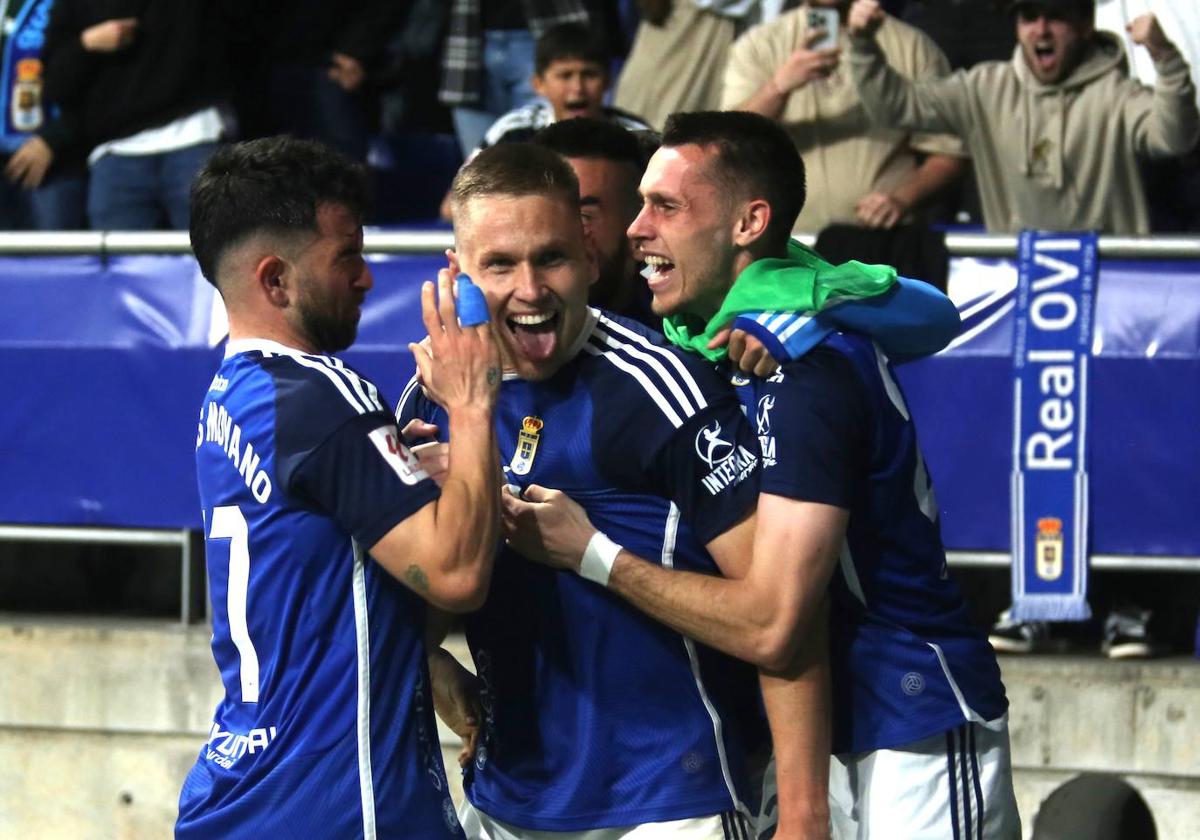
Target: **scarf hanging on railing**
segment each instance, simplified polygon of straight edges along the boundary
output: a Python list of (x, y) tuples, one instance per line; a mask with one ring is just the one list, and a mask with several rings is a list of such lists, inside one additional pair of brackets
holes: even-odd
[(1011, 485), (1013, 617), (1019, 620), (1084, 620), (1091, 616), (1087, 601), (1088, 541), (1088, 487), (1086, 437), (1088, 368), (1097, 264), (1097, 237), (1093, 234), (1025, 232), (1020, 235), (1013, 352), (1014, 390), (1014, 459)]

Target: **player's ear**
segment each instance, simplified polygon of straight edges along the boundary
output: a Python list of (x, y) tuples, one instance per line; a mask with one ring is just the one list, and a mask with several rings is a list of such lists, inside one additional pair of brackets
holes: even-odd
[(293, 289), (292, 267), (288, 261), (276, 255), (269, 255), (261, 258), (256, 265), (254, 273), (255, 284), (268, 301), (273, 305), (280, 308), (286, 307), (290, 302)]
[(584, 226), (583, 235), (585, 250), (589, 273), (589, 286), (594, 285), (599, 279), (599, 250), (595, 238), (594, 233), (591, 228)]
[(750, 200), (744, 204), (734, 221), (733, 242), (740, 247), (747, 247), (758, 241), (765, 235), (771, 219), (771, 208), (769, 203), (764, 199), (759, 198)]

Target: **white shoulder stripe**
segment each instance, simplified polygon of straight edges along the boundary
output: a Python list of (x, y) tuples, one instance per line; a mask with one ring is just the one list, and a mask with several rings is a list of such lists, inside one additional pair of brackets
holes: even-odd
[(368, 409), (352, 391), (344, 379), (335, 370), (323, 363), (312, 358), (300, 355), (295, 355), (291, 357), (298, 363), (303, 366), (317, 371), (329, 379), (347, 401), (360, 415), (375, 409)]
[(378, 398), (378, 393), (372, 384), (358, 376), (355, 372), (344, 367), (344, 363), (338, 358), (327, 356), (318, 356), (317, 358), (337, 371), (346, 379), (369, 411), (377, 411), (386, 410), (381, 404)]
[(413, 397), (415, 391), (419, 386), (417, 375), (414, 374), (406, 385), (403, 391), (395, 409), (395, 414), (398, 420), (405, 407)]
[(623, 342), (611, 336), (598, 325), (589, 341), (614, 354), (619, 354), (631, 363), (642, 366), (648, 376), (652, 377), (660, 393), (664, 384), (667, 390), (663, 394), (664, 399), (668, 394), (674, 399), (674, 403), (680, 410), (684, 418), (692, 416), (699, 411), (699, 407), (692, 402), (664, 367), (659, 359), (633, 344)]
[(648, 338), (610, 319), (601, 317), (598, 324), (611, 336), (620, 336), (630, 343), (635, 343), (645, 351), (651, 353), (665, 361), (667, 365), (675, 371), (678, 381), (687, 387), (693, 398), (698, 410), (707, 407), (707, 402), (693, 375), (675, 353), (667, 348), (656, 345)]
[(630, 374), (642, 387), (658, 406), (663, 413), (675, 428), (680, 428), (684, 421), (657, 386), (651, 383), (644, 371), (619, 356), (615, 351), (603, 349), (589, 341), (584, 347), (585, 351), (592, 355), (602, 356), (610, 361), (616, 367)]

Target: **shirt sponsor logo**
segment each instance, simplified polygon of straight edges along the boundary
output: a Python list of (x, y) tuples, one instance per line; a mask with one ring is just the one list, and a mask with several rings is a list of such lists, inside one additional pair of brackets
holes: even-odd
[(695, 441), (695, 451), (700, 460), (709, 467), (709, 473), (702, 478), (702, 484), (711, 495), (717, 495), (728, 487), (737, 485), (755, 470), (758, 462), (757, 456), (743, 447), (721, 437), (722, 429), (719, 421), (714, 421), (698, 431)]
[(266, 749), (276, 738), (277, 730), (275, 726), (255, 728), (244, 734), (223, 731), (219, 723), (214, 721), (211, 728), (205, 758), (209, 761), (225, 769), (230, 769), (238, 759), (247, 754), (253, 755)]
[(765, 395), (758, 401), (756, 413), (756, 426), (764, 468), (774, 466), (776, 462), (776, 439), (771, 433), (771, 412), (774, 408), (776, 399), (774, 395)]
[(415, 485), (421, 480), (428, 478), (428, 474), (420, 465), (419, 461), (400, 440), (398, 431), (394, 425), (383, 425), (369, 433), (368, 437), (383, 457), (385, 461), (406, 485)]

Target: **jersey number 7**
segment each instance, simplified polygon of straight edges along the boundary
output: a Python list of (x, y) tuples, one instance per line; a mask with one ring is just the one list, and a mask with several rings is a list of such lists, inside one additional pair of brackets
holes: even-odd
[(248, 526), (244, 515), (237, 506), (220, 506), (213, 509), (209, 539), (229, 539), (229, 563), (227, 577), (227, 615), (230, 637), (239, 653), (240, 663), (241, 701), (248, 703), (257, 703), (259, 696), (259, 660), (248, 631), (246, 614), (250, 561), (248, 539)]

